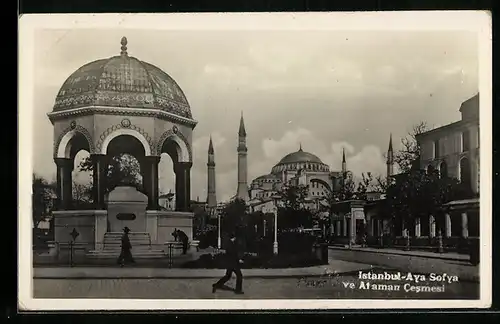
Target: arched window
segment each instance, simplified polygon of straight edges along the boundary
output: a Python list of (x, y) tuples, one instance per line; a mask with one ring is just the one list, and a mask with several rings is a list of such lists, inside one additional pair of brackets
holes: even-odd
[(440, 175), (441, 178), (445, 178), (449, 176), (448, 175), (447, 165), (445, 161), (442, 161), (439, 167)]
[(435, 169), (432, 165), (428, 165), (427, 170), (427, 174), (432, 174), (435, 170)]
[(469, 160), (465, 157), (461, 159), (459, 164), (460, 172), (460, 182), (470, 185), (471, 183), (471, 173)]

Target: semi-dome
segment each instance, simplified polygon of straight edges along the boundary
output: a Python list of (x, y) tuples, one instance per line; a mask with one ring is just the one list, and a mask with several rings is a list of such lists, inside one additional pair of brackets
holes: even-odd
[(191, 111), (187, 100), (182, 90), (173, 78), (156, 66), (127, 55), (127, 40), (124, 36), (121, 42), (122, 46), (120, 55), (91, 62), (77, 69), (64, 83), (57, 94), (53, 112), (59, 112), (76, 108), (93, 106), (104, 107), (115, 107), (138, 108), (159, 110), (192, 120)]

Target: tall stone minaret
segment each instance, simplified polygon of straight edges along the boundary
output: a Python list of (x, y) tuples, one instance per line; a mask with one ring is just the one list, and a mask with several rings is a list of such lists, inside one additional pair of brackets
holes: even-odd
[(207, 174), (207, 206), (209, 209), (213, 209), (217, 207), (216, 192), (215, 168), (215, 158), (213, 145), (212, 141), (212, 137), (210, 136), (209, 146), (208, 151)]
[(390, 135), (389, 145), (387, 153), (387, 162), (386, 160), (387, 168), (387, 177), (388, 181), (394, 174), (394, 159), (392, 143), (392, 132)]
[(345, 152), (345, 148), (343, 148), (342, 161), (342, 172), (343, 176), (345, 176), (347, 171), (346, 163)]
[(246, 136), (246, 132), (244, 124), (243, 113), (241, 113), (240, 123), (239, 128), (238, 136), (239, 138), (237, 150), (238, 154), (238, 184), (236, 197), (244, 200), (245, 201), (249, 200), (248, 188), (247, 183), (247, 155)]

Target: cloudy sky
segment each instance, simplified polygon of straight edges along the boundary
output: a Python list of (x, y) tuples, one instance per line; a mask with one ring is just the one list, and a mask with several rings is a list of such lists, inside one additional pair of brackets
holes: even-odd
[[(128, 54), (159, 67), (173, 77), (183, 90), (190, 104), (194, 118), (199, 122), (193, 133), (194, 161), (192, 172), (192, 198), (206, 199), (206, 163), (209, 134), (213, 137), (216, 156), (218, 201), (228, 199), (236, 192), (237, 136), (240, 114), (244, 114), (247, 133), (249, 182), (255, 177), (266, 173), (286, 154), (297, 150), (301, 142), (304, 150), (316, 154), (334, 170), (340, 170), (342, 146), (346, 149), (348, 168), (358, 175), (362, 172), (385, 173), (384, 153), (387, 149), (389, 135), (392, 131), (395, 149), (399, 147), (400, 140), (419, 120), (435, 127), (458, 120), (460, 103), (478, 92), (478, 76), (477, 37), (473, 32), (399, 31), (139, 31), (138, 30), (46, 30), (35, 33), (35, 75), (34, 172), (54, 180), (56, 168), (52, 158), (53, 133), (51, 124), (46, 115), (51, 109), (60, 86), (70, 74), (87, 62), (120, 54), (120, 37), (128, 37)], [(160, 166), (160, 189), (164, 192), (174, 188), (172, 164), (168, 157), (163, 157)], [(79, 181), (86, 181), (89, 175), (79, 175)], [(80, 153), (77, 158), (82, 158), (87, 153)]]

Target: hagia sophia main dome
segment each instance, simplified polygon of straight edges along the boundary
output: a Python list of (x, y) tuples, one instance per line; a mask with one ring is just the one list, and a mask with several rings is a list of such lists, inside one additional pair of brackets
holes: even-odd
[[(253, 210), (260, 210), (264, 211), (272, 201), (272, 197), (281, 190), (284, 184), (304, 185), (309, 187), (309, 193), (307, 199), (309, 202), (320, 201), (327, 197), (332, 190), (335, 190), (342, 173), (341, 171), (335, 172), (331, 172), (329, 166), (323, 162), (319, 157), (309, 152), (304, 151), (301, 145), (298, 151), (290, 153), (285, 156), (272, 168), (270, 173), (258, 177), (253, 180), (250, 186), (250, 205), (253, 206)], [(342, 166), (345, 168), (345, 159)]]
[(276, 174), (281, 173), (287, 170), (289, 171), (303, 169), (312, 171), (329, 172), (329, 166), (323, 163), (320, 158), (313, 154), (302, 150), (301, 146), (298, 151), (294, 152), (288, 154), (280, 160), (280, 162), (273, 167), (271, 173)]

